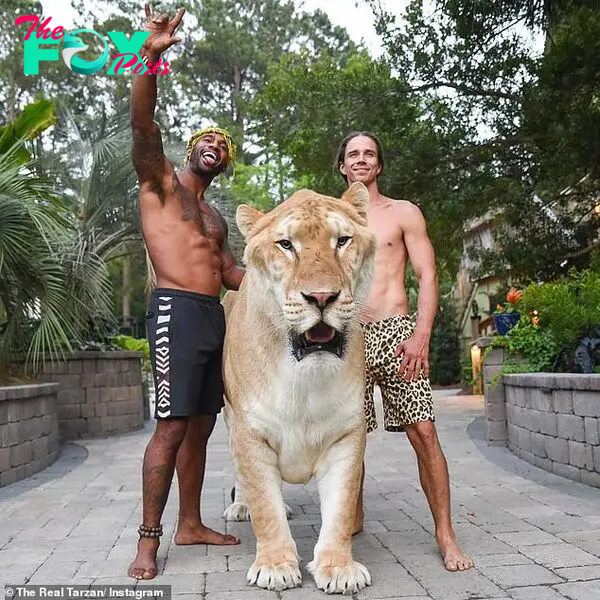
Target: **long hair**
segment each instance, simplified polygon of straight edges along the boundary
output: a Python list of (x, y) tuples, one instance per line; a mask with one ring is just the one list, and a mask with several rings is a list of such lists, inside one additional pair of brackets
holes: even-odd
[(378, 176), (382, 175), (384, 172), (385, 160), (381, 144), (378, 138), (373, 134), (367, 131), (354, 131), (346, 136), (341, 143), (337, 155), (336, 162), (334, 166), (335, 170), (347, 181), (347, 177), (340, 172), (339, 168), (341, 164), (343, 164), (348, 143), (354, 138), (362, 136), (370, 138), (376, 144), (378, 162), (381, 168), (381, 171)]

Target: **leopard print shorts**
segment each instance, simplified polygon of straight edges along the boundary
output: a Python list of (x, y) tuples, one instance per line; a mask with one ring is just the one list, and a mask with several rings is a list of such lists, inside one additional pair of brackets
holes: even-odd
[(417, 381), (405, 381), (398, 372), (402, 357), (395, 357), (394, 353), (399, 343), (405, 341), (413, 335), (415, 324), (413, 318), (408, 315), (398, 315), (393, 317), (363, 325), (365, 338), (366, 372), (365, 411), (368, 433), (374, 430), (378, 427), (373, 396), (375, 384), (380, 388), (384, 412), (384, 428), (388, 431), (404, 431), (406, 425), (428, 420), (435, 421), (431, 388), (429, 380), (421, 373)]

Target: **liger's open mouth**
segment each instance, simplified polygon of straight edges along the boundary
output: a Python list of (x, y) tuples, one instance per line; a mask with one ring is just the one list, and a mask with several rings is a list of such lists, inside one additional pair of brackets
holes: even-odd
[(301, 334), (291, 333), (290, 338), (293, 353), (297, 361), (300, 361), (307, 356), (315, 352), (329, 352), (342, 359), (344, 351), (345, 335), (332, 327), (321, 321), (315, 326)]

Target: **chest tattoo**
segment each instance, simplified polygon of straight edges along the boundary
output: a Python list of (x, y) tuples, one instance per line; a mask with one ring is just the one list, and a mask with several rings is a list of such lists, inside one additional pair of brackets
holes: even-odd
[(201, 233), (218, 244), (222, 243), (223, 233), (223, 229), (218, 216), (210, 205), (204, 202), (200, 205), (194, 195), (182, 185), (176, 177), (174, 183), (175, 190), (181, 206), (181, 217), (183, 221), (193, 221), (197, 226)]

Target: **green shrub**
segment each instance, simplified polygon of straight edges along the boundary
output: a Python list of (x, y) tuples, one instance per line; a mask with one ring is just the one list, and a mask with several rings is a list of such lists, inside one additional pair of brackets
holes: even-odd
[(147, 339), (143, 338), (139, 339), (126, 335), (118, 335), (113, 337), (113, 342), (121, 348), (128, 351), (136, 351), (144, 353), (145, 358), (149, 359), (150, 357), (149, 344)]
[(473, 373), (473, 367), (471, 358), (470, 354), (465, 356), (461, 364), (461, 383), (472, 386), (474, 384)]
[(430, 345), (430, 379), (432, 384), (443, 385), (459, 384), (461, 377), (461, 353), (459, 335), (459, 328), (456, 321), (455, 311), (449, 299), (442, 297), (440, 301), (440, 308), (436, 316), (434, 323)]
[(524, 291), (522, 306), (525, 312), (530, 315), (536, 310), (539, 321), (540, 328), (550, 330), (555, 341), (558, 345), (568, 351), (573, 351), (579, 338), (587, 332), (594, 326), (600, 325), (600, 273), (589, 270), (578, 272), (573, 269), (565, 280), (541, 284), (531, 284)]
[(493, 340), (492, 346), (504, 346), (507, 355), (504, 362), (503, 372), (544, 372), (553, 371), (560, 348), (549, 329), (545, 329), (541, 326), (533, 324), (529, 316), (524, 315), (516, 326), (512, 328), (506, 336), (499, 336)]
[(578, 271), (572, 270), (566, 278), (557, 281), (539, 284), (531, 284), (525, 288), (519, 306), (521, 318), (518, 324), (510, 330), (506, 336), (499, 336), (494, 339), (492, 346), (503, 346), (507, 352), (503, 372), (511, 372), (572, 371), (577, 369), (574, 363), (576, 349), (582, 337), (592, 332), (594, 328), (600, 326), (600, 273), (593, 270)]
[(117, 335), (112, 338), (113, 343), (124, 350), (131, 351), (143, 352), (144, 356), (143, 365), (143, 370), (144, 374), (148, 375), (152, 373), (150, 358), (150, 350), (148, 340), (144, 338), (138, 339), (131, 336), (123, 335)]

